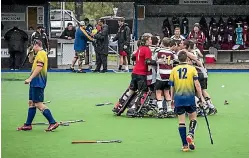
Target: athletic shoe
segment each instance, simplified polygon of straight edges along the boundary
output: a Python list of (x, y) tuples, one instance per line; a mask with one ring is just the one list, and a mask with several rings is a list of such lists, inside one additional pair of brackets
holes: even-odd
[(157, 118), (164, 118), (165, 112), (162, 110), (160, 110), (157, 114)]
[(100, 73), (106, 73), (108, 71), (106, 70), (101, 70)]
[(120, 109), (121, 108), (117, 108), (115, 107), (111, 110), (115, 113), (118, 113)]
[(217, 113), (217, 109), (215, 108), (210, 108), (208, 114), (209, 115), (215, 115)]
[(55, 130), (58, 126), (59, 128), (59, 124), (57, 122), (53, 124), (50, 124), (48, 128), (44, 130), (47, 132), (49, 132)]
[(195, 150), (194, 140), (192, 136), (190, 135), (189, 134), (186, 138), (186, 139), (188, 143), (188, 145), (191, 150)]
[(94, 73), (99, 73), (101, 71), (99, 70), (93, 70)]
[(73, 71), (71, 72), (76, 72), (76, 70), (72, 67), (69, 68), (69, 70)]
[(131, 108), (127, 110), (126, 116), (130, 117), (134, 117), (136, 113), (136, 110), (133, 108)]
[(187, 146), (183, 146), (181, 150), (184, 152), (188, 152), (189, 151), (189, 147)]
[(27, 131), (32, 130), (32, 126), (30, 125), (25, 125), (25, 124), (22, 126), (17, 128), (17, 131)]
[(81, 69), (80, 69), (76, 72), (79, 73), (87, 73)]
[(169, 111), (165, 114), (167, 114), (167, 118), (174, 118), (175, 117), (175, 113), (173, 111)]

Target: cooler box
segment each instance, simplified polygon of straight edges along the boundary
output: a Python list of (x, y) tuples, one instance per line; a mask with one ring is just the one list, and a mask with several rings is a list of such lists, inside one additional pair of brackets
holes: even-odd
[(205, 57), (205, 62), (208, 64), (212, 64), (216, 62), (215, 55), (213, 54), (207, 54)]

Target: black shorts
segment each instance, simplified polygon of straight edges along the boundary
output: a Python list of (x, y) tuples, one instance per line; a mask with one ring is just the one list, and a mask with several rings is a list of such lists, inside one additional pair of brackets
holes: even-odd
[(192, 105), (194, 106), (181, 106), (175, 107), (175, 113), (178, 115), (186, 114), (184, 113), (186, 112), (190, 114), (194, 112), (196, 112), (196, 105)]
[(198, 73), (198, 79), (200, 83), (201, 89), (207, 89), (207, 78), (204, 78), (204, 77), (203, 73)]
[(163, 90), (161, 91), (166, 90), (170, 90), (170, 88), (169, 81), (164, 81), (156, 80), (155, 86), (155, 90)]
[(142, 90), (146, 91), (147, 89), (147, 79), (146, 75), (142, 75), (132, 74), (131, 77), (132, 78), (130, 84), (130, 89), (134, 91), (138, 90)]
[(44, 88), (34, 87), (30, 87), (29, 90), (29, 100), (31, 100), (35, 103), (42, 102), (44, 101)]

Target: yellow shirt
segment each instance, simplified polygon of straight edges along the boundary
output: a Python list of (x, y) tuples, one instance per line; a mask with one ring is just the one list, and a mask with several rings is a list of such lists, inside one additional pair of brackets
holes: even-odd
[(196, 70), (195, 67), (192, 66), (187, 64), (180, 64), (172, 69), (170, 76), (170, 84), (173, 88), (174, 90), (174, 96), (175, 106), (190, 106), (195, 105), (195, 87), (194, 80), (196, 80), (198, 79), (198, 75)]
[(37, 87), (44, 88), (46, 87), (47, 77), (48, 60), (47, 53), (43, 50), (39, 50), (41, 51), (38, 51), (36, 56), (35, 57), (32, 67), (32, 74), (34, 70), (39, 66), (43, 67), (42, 68), (41, 72), (35, 77), (32, 80), (30, 84), (31, 87)]

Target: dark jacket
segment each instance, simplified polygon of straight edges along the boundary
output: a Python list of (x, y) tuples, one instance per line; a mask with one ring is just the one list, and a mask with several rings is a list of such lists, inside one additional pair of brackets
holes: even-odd
[(7, 31), (4, 37), (7, 42), (8, 42), (8, 46), (9, 52), (21, 52), (23, 53), (26, 49), (24, 47), (26, 41), (28, 41), (28, 37), (27, 33), (22, 30), (21, 30), (16, 27), (12, 28), (11, 30)]
[(76, 30), (73, 28), (72, 30), (68, 30), (67, 27), (62, 33), (60, 37), (60, 38), (64, 39), (68, 39), (68, 37), (72, 37), (70, 38), (75, 39), (75, 34)]
[(40, 40), (42, 43), (43, 49), (49, 49), (49, 43), (48, 38), (46, 34), (47, 33), (42, 32), (44, 33), (40, 33), (37, 31), (33, 33), (32, 34), (30, 38), (29, 45), (29, 46), (33, 45), (34, 40)]
[(128, 51), (124, 49), (124, 45), (126, 45), (129, 49), (130, 43), (130, 29), (128, 25), (128, 24), (125, 23), (124, 25), (119, 28), (118, 32), (114, 38), (113, 37), (113, 41), (118, 41), (118, 50), (121, 51), (125, 51), (123, 50)]
[(95, 52), (99, 54), (105, 54), (107, 55), (109, 51), (108, 47), (109, 43), (108, 32), (108, 25), (104, 24), (102, 27), (101, 31), (99, 31), (95, 36), (94, 34), (94, 39), (96, 40), (94, 45), (95, 49)]

